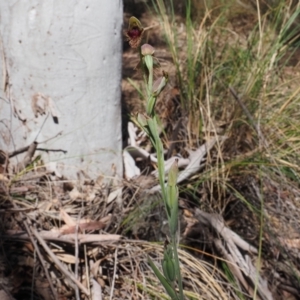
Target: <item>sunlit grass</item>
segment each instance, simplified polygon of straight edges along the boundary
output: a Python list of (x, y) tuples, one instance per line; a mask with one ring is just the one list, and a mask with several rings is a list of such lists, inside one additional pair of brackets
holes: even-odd
[[(195, 142), (208, 136), (207, 128), (213, 128), (217, 131), (219, 123), (228, 123), (226, 134), (233, 139), (237, 133), (233, 131), (244, 122), (252, 129), (249, 133), (257, 143), (251, 146), (261, 152), (261, 146), (265, 147), (265, 154), (272, 163), (290, 163), (289, 167), (296, 166), (292, 153), (299, 149), (300, 132), (299, 103), (299, 88), (296, 83), (297, 79), (286, 78), (288, 60), (296, 48), (293, 37), (297, 31), (295, 27), (295, 21), (299, 15), (299, 8), (288, 5), (283, 1), (279, 2), (276, 7), (262, 15), (254, 9), (250, 12), (237, 5), (235, 1), (223, 3), (219, 0), (215, 7), (206, 8), (201, 19), (192, 19), (192, 12), (195, 8), (190, 0), (186, 2), (185, 24), (178, 23), (173, 1), (154, 0), (154, 6), (159, 16), (176, 69), (177, 82), (180, 90), (181, 105), (183, 110), (188, 113), (188, 143), (191, 147)], [(235, 31), (230, 24), (231, 18), (238, 17), (238, 13), (246, 18), (250, 15), (253, 19), (252, 26), (243, 34)], [(250, 113), (252, 120), (249, 119), (243, 110), (228, 91), (230, 85), (235, 90)], [(179, 45), (179, 37), (185, 39), (185, 43)], [(267, 144), (262, 146), (262, 136), (266, 139)], [(255, 130), (254, 125), (261, 130), (261, 134)], [(295, 172), (299, 173), (296, 167)]]
[[(226, 148), (218, 145), (215, 153), (208, 155), (204, 171), (190, 180), (181, 191), (197, 202), (199, 197), (197, 193), (198, 187), (205, 185), (210, 192), (208, 197), (211, 202), (212, 209), (222, 212), (227, 204), (222, 200), (228, 191), (233, 192), (261, 222), (261, 230), (265, 229), (264, 224), (265, 220), (263, 199), (260, 207), (255, 207), (241, 194), (231, 186), (230, 179), (237, 174), (241, 177), (249, 175), (255, 177), (263, 186), (263, 177), (288, 186), (299, 187), (300, 177), (300, 160), (298, 155), (300, 148), (300, 89), (298, 84), (300, 75), (292, 61), (293, 57), (299, 46), (299, 24), (300, 4), (292, 5), (292, 1), (277, 1), (273, 7), (265, 7), (258, 1), (253, 1), (254, 5), (239, 5), (237, 1), (186, 1), (184, 17), (180, 19), (176, 12), (176, 6), (173, 1), (153, 0), (154, 8), (159, 17), (176, 70), (177, 82), (180, 93), (181, 107), (188, 119), (186, 144), (191, 148), (201, 141), (209, 139), (212, 134), (224, 135), (228, 137)], [(259, 235), (259, 256), (260, 258), (263, 233), (262, 230)], [(230, 87), (234, 90), (240, 101), (239, 103), (230, 91)], [(234, 26), (238, 21), (242, 22), (240, 26)]]

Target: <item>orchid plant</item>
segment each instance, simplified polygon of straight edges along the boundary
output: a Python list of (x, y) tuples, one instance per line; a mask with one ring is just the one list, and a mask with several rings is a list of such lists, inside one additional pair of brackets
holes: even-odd
[(178, 189), (177, 185), (178, 169), (178, 162), (176, 159), (169, 172), (168, 178), (166, 181), (165, 170), (163, 145), (159, 135), (159, 119), (155, 112), (155, 106), (157, 98), (165, 87), (168, 81), (168, 74), (162, 70), (162, 75), (158, 79), (154, 81), (154, 66), (156, 61), (154, 56), (155, 50), (151, 45), (147, 44), (142, 45), (142, 41), (145, 31), (140, 22), (137, 18), (131, 17), (129, 21), (129, 25), (128, 29), (125, 33), (131, 47), (138, 50), (140, 58), (140, 64), (144, 78), (146, 106), (146, 112), (143, 114), (138, 114), (133, 120), (136, 125), (147, 134), (156, 152), (160, 187), (161, 187), (161, 193), (167, 216), (170, 232), (170, 242), (165, 243), (164, 252), (164, 257), (162, 263), (162, 273), (149, 257), (148, 261), (153, 271), (164, 287), (171, 299), (184, 300), (182, 277), (181, 276), (179, 259), (178, 254)]

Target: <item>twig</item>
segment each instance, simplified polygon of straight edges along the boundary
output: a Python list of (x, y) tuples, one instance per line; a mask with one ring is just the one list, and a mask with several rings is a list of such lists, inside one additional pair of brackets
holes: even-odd
[[(82, 234), (78, 234), (78, 243), (80, 244), (89, 243), (102, 244), (106, 242), (109, 243), (113, 243), (119, 241), (122, 237), (116, 234), (105, 234), (107, 235), (92, 234), (86, 235)], [(39, 234), (43, 239), (48, 240), (66, 243), (74, 244), (75, 236), (74, 234), (67, 234), (63, 235), (59, 232), (45, 231), (39, 231)], [(8, 237), (11, 239), (28, 240), (28, 235), (23, 231), (7, 230), (5, 235), (0, 233), (0, 238), (4, 238)]]
[[(26, 229), (28, 235), (35, 249), (40, 261), (43, 268), (48, 281), (50, 286), (50, 288), (54, 297), (54, 299), (57, 299), (57, 295), (56, 290), (55, 290), (46, 265), (44, 260), (42, 256), (38, 246), (32, 234), (33, 229), (29, 227), (28, 220), (24, 219), (23, 223)], [(16, 204), (11, 200), (14, 206), (14, 207), (18, 208)], [(23, 218), (26, 216), (22, 213), (20, 213), (21, 217)]]
[[(89, 296), (91, 296), (91, 289), (90, 276), (89, 267), (88, 258), (86, 245), (83, 246), (84, 250), (85, 261), (85, 267), (86, 275), (87, 285), (89, 289)], [(90, 299), (92, 298), (90, 297), (89, 297)]]
[(115, 251), (115, 256), (114, 269), (113, 278), (111, 286), (110, 295), (110, 300), (114, 299), (113, 298), (113, 294), (115, 282), (116, 274), (117, 263), (118, 255), (117, 256), (118, 252), (118, 248), (116, 248)]
[(22, 153), (26, 152), (29, 148), (29, 146), (26, 146), (21, 148), (8, 153), (8, 157), (10, 158)]
[(40, 148), (35, 149), (38, 151), (51, 152), (63, 152), (65, 154), (69, 151), (61, 149), (52, 149)]
[[(79, 279), (78, 278), (78, 274), (79, 260), (79, 251), (78, 240), (78, 236), (79, 222), (81, 218), (81, 214), (82, 210), (79, 211), (81, 212), (79, 212), (76, 224), (75, 237), (75, 278)], [(76, 300), (80, 300), (80, 298), (78, 286), (76, 286), (75, 292), (76, 296)]]
[(38, 144), (37, 142), (33, 142), (28, 148), (27, 152), (22, 162), (18, 163), (17, 168), (18, 172), (19, 171), (27, 167), (31, 162), (32, 158), (34, 155)]
[[(31, 299), (33, 299), (33, 294), (35, 283), (36, 272), (36, 268), (33, 268), (32, 276), (31, 289)], [(35, 266), (37, 260), (36, 258), (36, 255), (37, 251), (35, 247), (34, 249), (33, 255), (34, 263)]]
[[(21, 148), (8, 153), (8, 157), (10, 158), (22, 153), (26, 152), (26, 150), (27, 152), (30, 146), (26, 146)], [(67, 152), (68, 151), (61, 149), (52, 149), (40, 148), (36, 148), (36, 151), (53, 152), (63, 152), (65, 155)], [(40, 144), (39, 142), (38, 144)]]
[(0, 213), (11, 213), (24, 212), (22, 213), (30, 212), (34, 210), (36, 210), (36, 208), (23, 208), (25, 209), (19, 208), (21, 209), (0, 209)]
[(55, 136), (54, 136), (48, 139), (41, 142), (38, 143), (40, 144), (45, 143), (57, 137), (63, 133), (63, 131), (58, 132)]
[[(27, 146), (21, 148), (8, 153), (8, 157), (10, 158), (22, 153), (23, 153), (29, 150), (29, 149), (32, 145), (34, 143), (36, 143), (36, 145), (45, 143), (53, 139), (62, 134), (62, 131), (61, 131), (54, 136), (46, 140), (41, 142), (38, 142), (37, 143), (36, 138), (33, 143), (31, 145)], [(65, 150), (57, 149), (53, 149), (37, 148), (36, 150), (48, 152), (62, 152), (67, 153), (67, 151)]]
[[(35, 229), (32, 229), (32, 232), (44, 249), (46, 251), (53, 261), (61, 271), (66, 277), (71, 279), (71, 281), (77, 285), (88, 297), (89, 295), (89, 293), (87, 289), (83, 286), (81, 282), (78, 281), (72, 273), (68, 271), (65, 267), (58, 259), (54, 254), (46, 243), (43, 239)], [(74, 287), (72, 283), (73, 289)]]

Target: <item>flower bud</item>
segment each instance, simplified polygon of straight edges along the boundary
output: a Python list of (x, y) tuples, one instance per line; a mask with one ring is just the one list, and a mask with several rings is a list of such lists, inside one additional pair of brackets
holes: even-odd
[(155, 51), (155, 49), (149, 44), (143, 44), (141, 48), (141, 52), (143, 56), (149, 55), (153, 55)]
[(154, 82), (152, 91), (154, 96), (158, 96), (165, 87), (168, 81), (168, 73), (164, 72), (163, 71), (163, 76), (158, 78), (155, 82)]

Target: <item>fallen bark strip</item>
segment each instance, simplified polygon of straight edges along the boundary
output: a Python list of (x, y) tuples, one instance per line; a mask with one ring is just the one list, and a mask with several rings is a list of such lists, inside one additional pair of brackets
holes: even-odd
[[(121, 235), (113, 234), (91, 234), (87, 235), (83, 234), (78, 234), (77, 236), (79, 245), (87, 243), (113, 243), (121, 240)], [(64, 235), (59, 232), (47, 231), (38, 231), (39, 235), (44, 239), (53, 241), (66, 243), (75, 244), (76, 238), (76, 234), (66, 234)], [(24, 240), (28, 240), (29, 238), (28, 234), (23, 231), (11, 230), (7, 230), (4, 234), (0, 235), (1, 238), (15, 239)]]
[[(205, 155), (210, 151), (217, 142), (223, 142), (228, 137), (223, 136), (221, 137), (213, 137), (213, 138), (202, 145), (195, 151), (189, 151), (189, 162), (185, 169), (179, 173), (177, 180), (177, 184), (180, 183), (189, 178), (198, 172), (201, 168), (201, 163), (204, 159)], [(152, 193), (156, 192), (161, 191), (161, 186), (158, 184), (150, 189), (149, 192)]]
[[(214, 214), (210, 214), (200, 210), (201, 209), (195, 208), (195, 216), (199, 222), (201, 224), (212, 227), (223, 239), (215, 239), (214, 243), (222, 256), (226, 258), (231, 264), (230, 268), (232, 272), (238, 279), (244, 287), (253, 297), (255, 296), (254, 288), (256, 285), (260, 299), (257, 294), (255, 299), (273, 300), (273, 296), (269, 289), (266, 281), (262, 278), (250, 259), (249, 255), (242, 255), (240, 249), (257, 254), (257, 249), (250, 245), (239, 236), (228, 228), (225, 225), (221, 216)], [(246, 279), (250, 280), (252, 282), (252, 286), (249, 285)]]
[(238, 246), (242, 249), (246, 251), (251, 252), (256, 254), (257, 253), (257, 249), (245, 241), (238, 235), (227, 227), (225, 225), (222, 219), (222, 217), (216, 214), (211, 214), (203, 211), (197, 208), (195, 210), (195, 216), (201, 224), (208, 225), (209, 225), (215, 229), (224, 239), (228, 239), (232, 241)]
[[(246, 291), (247, 291), (249, 295), (253, 295), (254, 290), (253, 289), (247, 282), (244, 277), (241, 270), (240, 269), (236, 264), (228, 263), (227, 265), (234, 277), (238, 279), (237, 283), (239, 287), (240, 288), (241, 288), (239, 283), (241, 283), (244, 287)], [(228, 253), (228, 252), (223, 245), (221, 240), (219, 239), (215, 239), (214, 242), (214, 244), (220, 255), (224, 258), (229, 262), (235, 261), (232, 255)]]

